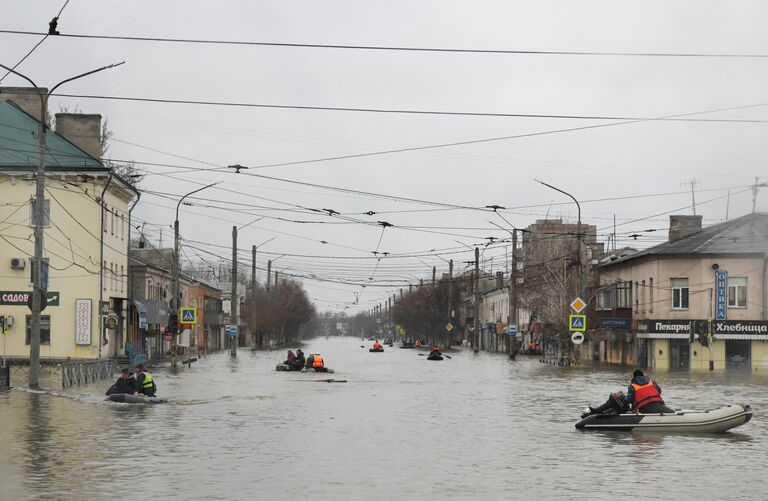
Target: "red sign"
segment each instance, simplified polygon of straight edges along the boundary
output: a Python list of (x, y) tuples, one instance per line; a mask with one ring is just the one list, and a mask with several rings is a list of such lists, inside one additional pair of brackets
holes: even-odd
[(171, 341), (172, 339), (172, 335), (170, 334), (164, 334), (163, 338), (164, 338), (165, 341)]

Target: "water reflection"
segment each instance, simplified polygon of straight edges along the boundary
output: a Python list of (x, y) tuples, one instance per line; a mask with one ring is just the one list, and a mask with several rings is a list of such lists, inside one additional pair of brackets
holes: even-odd
[(42, 393), (33, 392), (28, 394), (26, 405), (27, 409), (26, 416), (27, 425), (24, 431), (24, 454), (25, 483), (35, 491), (44, 487), (44, 480), (52, 476), (51, 466), (52, 462), (50, 455), (52, 448), (49, 409), (51, 398)]

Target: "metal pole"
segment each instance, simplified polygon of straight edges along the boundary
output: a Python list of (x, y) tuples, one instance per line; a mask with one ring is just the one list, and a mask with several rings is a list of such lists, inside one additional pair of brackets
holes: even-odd
[[(38, 164), (36, 174), (36, 188), (34, 212), (34, 235), (33, 282), (31, 316), (30, 323), (30, 362), (29, 387), (35, 389), (39, 388), (40, 362), (40, 315), (43, 299), (41, 265), (43, 260), (44, 216), (45, 165), (46, 157), (46, 115), (48, 98), (57, 88), (66, 83), (125, 63), (121, 62), (86, 72), (64, 80), (58, 83), (44, 95), (42, 91), (31, 79), (9, 67), (0, 64), (1, 67), (29, 82), (37, 91), (40, 100), (41, 110), (38, 131)], [(101, 347), (101, 338), (102, 334), (100, 325), (99, 342), (99, 351)]]
[[(453, 261), (452, 258), (449, 262), (448, 292), (448, 323), (452, 325), (453, 319)], [(452, 331), (447, 333), (447, 338), (450, 345), (451, 335)]]
[[(510, 315), (508, 328), (511, 328), (511, 324), (514, 323), (516, 330), (518, 325), (517, 287), (517, 229), (513, 229), (512, 236), (512, 258), (510, 278), (510, 286), (509, 309)], [(509, 357), (514, 360), (516, 357), (517, 345), (516, 340), (516, 336), (508, 336)]]
[(436, 283), (436, 268), (437, 267), (433, 266), (432, 271), (432, 286), (434, 287)]
[(479, 309), (479, 249), (475, 246), (475, 257), (474, 280), (474, 320), (473, 324), (474, 332), (474, 336), (473, 348), (475, 353), (479, 352), (480, 344), (480, 332)]
[(239, 330), (238, 307), (239, 300), (237, 294), (237, 226), (233, 226), (232, 233), (233, 248), (232, 251), (232, 276), (231, 299), (231, 320), (237, 327), (237, 335), (232, 339), (231, 348), (231, 356), (236, 356), (240, 333)]

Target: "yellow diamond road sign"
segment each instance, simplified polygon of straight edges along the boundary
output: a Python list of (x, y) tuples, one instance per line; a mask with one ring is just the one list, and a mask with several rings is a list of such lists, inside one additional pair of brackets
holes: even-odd
[(576, 313), (580, 313), (586, 308), (587, 304), (579, 297), (577, 297), (570, 305), (570, 306)]
[(454, 328), (452, 324), (449, 322), (445, 327), (448, 332), (451, 332), (453, 329)]

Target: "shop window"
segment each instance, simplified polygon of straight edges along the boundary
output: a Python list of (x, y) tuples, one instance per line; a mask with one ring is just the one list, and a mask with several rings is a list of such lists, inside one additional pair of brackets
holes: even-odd
[[(40, 340), (41, 344), (50, 345), (50, 315), (40, 315)], [(26, 345), (30, 345), (31, 331), (31, 316), (27, 314), (26, 319), (26, 339), (25, 341)]]
[(671, 278), (672, 296), (672, 309), (688, 309), (689, 305), (689, 293), (688, 278)]
[(728, 277), (728, 308), (747, 308), (747, 277)]

